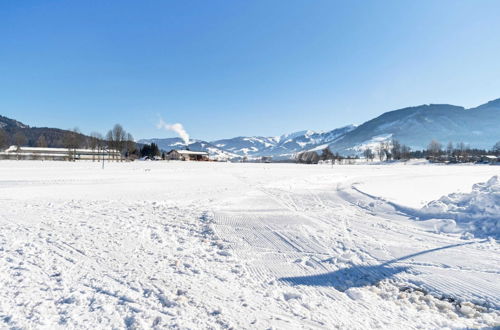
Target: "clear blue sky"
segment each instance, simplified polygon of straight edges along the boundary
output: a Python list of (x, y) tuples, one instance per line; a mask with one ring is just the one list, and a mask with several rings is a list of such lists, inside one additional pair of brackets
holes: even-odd
[(448, 103), (470, 107), (500, 97), (500, 1), (419, 0), (371, 1), (244, 0), (114, 1), (91, 0), (73, 1), (0, 1), (0, 114), (17, 119), (31, 125), (65, 128), (79, 127), (85, 134), (95, 130), (103, 133), (118, 121), (137, 138), (174, 136), (154, 128), (159, 114), (168, 122), (182, 122), (192, 137), (209, 140), (242, 135), (275, 135), (304, 129), (327, 130), (351, 123), (361, 123), (388, 110), (427, 103)]

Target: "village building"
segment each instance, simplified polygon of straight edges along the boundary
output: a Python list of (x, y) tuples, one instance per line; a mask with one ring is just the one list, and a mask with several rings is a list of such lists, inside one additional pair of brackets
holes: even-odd
[(209, 159), (209, 154), (206, 152), (202, 151), (180, 150), (174, 150), (176, 149), (169, 151), (167, 154), (167, 159), (170, 160), (194, 161), (208, 161)]
[(3, 152), (0, 152), (0, 159), (25, 160), (103, 160), (117, 160), (121, 159), (121, 154), (118, 150), (80, 149), (56, 148), (23, 147), (11, 146)]
[(482, 155), (480, 158), (480, 162), (486, 164), (500, 164), (500, 156), (490, 155)]

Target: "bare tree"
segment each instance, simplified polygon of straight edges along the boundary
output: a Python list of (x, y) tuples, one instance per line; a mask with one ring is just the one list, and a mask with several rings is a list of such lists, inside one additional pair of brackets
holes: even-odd
[(404, 144), (401, 147), (401, 159), (408, 160), (410, 157), (411, 152), (411, 148)]
[(100, 133), (96, 132), (92, 132), (90, 135), (89, 142), (89, 148), (92, 150), (94, 150), (98, 148), (99, 144), (99, 137)]
[(133, 134), (127, 133), (126, 135), (126, 139), (125, 146), (127, 157), (130, 158), (130, 156), (136, 149), (136, 144), (132, 135)]
[(500, 141), (499, 141), (493, 146), (492, 150), (496, 155), (500, 155)]
[(469, 155), (469, 149), (470, 149), (465, 143), (461, 142), (459, 143), (457, 143), (456, 149), (456, 153), (458, 157), (460, 162), (464, 162), (468, 161)]
[(384, 161), (383, 160), (386, 154), (385, 147), (386, 149), (385, 143), (381, 142), (378, 147), (377, 151), (378, 157), (380, 161)]
[(397, 140), (393, 138), (391, 144), (392, 144), (391, 151), (391, 152), (393, 159), (398, 160), (402, 159), (401, 154), (402, 154), (401, 150), (402, 146), (400, 142)]
[(373, 149), (367, 148), (363, 151), (363, 154), (367, 161), (369, 160), (372, 161), (374, 159), (375, 155), (375, 153), (371, 150)]
[[(90, 135), (89, 142), (89, 146), (93, 151), (98, 150), (102, 147), (102, 144), (103, 138), (101, 134), (97, 132), (92, 132)], [(93, 153), (93, 161), (95, 161), (95, 153)], [(98, 159), (98, 161), (100, 161), (99, 157), (97, 157)]]
[(106, 138), (108, 145), (109, 148), (120, 152), (120, 156), (122, 151), (124, 151), (126, 143), (125, 144), (127, 135), (125, 131), (121, 125), (116, 123), (112, 130), (108, 131), (107, 135), (106, 133)]
[(17, 158), (19, 161), (19, 154), (21, 150), (21, 147), (27, 143), (27, 139), (25, 135), (23, 133), (19, 132), (16, 132), (14, 136), (14, 142), (17, 148), (16, 150), (17, 152)]
[(391, 151), (392, 150), (389, 142), (385, 142), (384, 145), (384, 149), (386, 161), (390, 161), (392, 159), (393, 155)]
[(442, 153), (442, 144), (435, 140), (432, 140), (429, 144), (427, 149), (429, 156), (430, 156), (435, 159), (439, 157)]
[(106, 142), (107, 148), (111, 150), (111, 149), (115, 149), (115, 143), (113, 139), (113, 135), (112, 130), (109, 130), (106, 134), (105, 140)]
[(42, 135), (44, 134), (40, 135), (37, 141), (37, 146), (41, 148), (46, 148), (48, 145), (44, 135)]
[(113, 128), (112, 132), (114, 141), (116, 141), (118, 151), (122, 152), (125, 146), (126, 137), (126, 133), (122, 126), (120, 124), (116, 124)]
[(72, 159), (73, 138), (73, 136), (72, 138), (73, 132), (69, 131), (66, 131), (63, 136), (62, 139), (62, 140), (64, 147), (68, 149), (68, 160), (71, 161)]

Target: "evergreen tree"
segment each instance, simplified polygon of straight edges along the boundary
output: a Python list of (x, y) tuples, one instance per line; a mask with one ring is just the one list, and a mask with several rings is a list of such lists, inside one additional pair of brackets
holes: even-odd
[(334, 157), (334, 155), (329, 148), (328, 146), (327, 148), (323, 149), (321, 157), (321, 160), (332, 160)]

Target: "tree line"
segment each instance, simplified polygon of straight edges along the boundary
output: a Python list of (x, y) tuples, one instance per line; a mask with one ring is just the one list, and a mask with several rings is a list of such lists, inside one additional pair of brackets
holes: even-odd
[[(463, 142), (455, 143), (449, 142), (445, 148), (439, 141), (432, 140), (424, 150), (413, 150), (408, 146), (393, 138), (391, 141), (380, 142), (377, 146), (367, 147), (361, 152), (366, 161), (373, 161), (377, 159), (380, 161), (390, 161), (394, 160), (401, 161), (405, 161), (413, 158), (422, 159), (424, 158), (434, 162), (473, 162), (480, 161), (482, 156), (492, 155), (500, 158), (500, 141), (495, 144), (490, 150), (474, 148), (471, 148)], [(308, 164), (315, 164), (321, 161), (329, 161), (341, 164), (350, 164), (356, 162), (353, 160), (361, 158), (355, 155), (353, 156), (341, 156), (338, 152), (334, 153), (328, 147), (320, 151), (307, 151), (297, 154), (295, 158), (296, 162)]]
[[(124, 128), (119, 124), (115, 124), (104, 136), (98, 132), (93, 132), (88, 136), (82, 134), (78, 128), (65, 131), (61, 130), (62, 134), (57, 142), (58, 146), (68, 149), (70, 160), (74, 160), (76, 154), (76, 150), (82, 148), (94, 150), (94, 151), (101, 150), (105, 153), (105, 150), (113, 150), (118, 151), (120, 155), (119, 160), (126, 158), (131, 159), (137, 158), (140, 154), (136, 143), (131, 133), (126, 132)], [(25, 134), (21, 131), (16, 131), (11, 138), (3, 129), (0, 129), (0, 148), (5, 148), (11, 142), (19, 148), (28, 145), (42, 148), (46, 148), (52, 145), (43, 133), (39, 135), (35, 142), (29, 141)]]
[(472, 148), (463, 142), (455, 143), (449, 141), (445, 148), (439, 141), (432, 140), (429, 144), (423, 155), (423, 157), (436, 162), (472, 162), (479, 161), (482, 156), (493, 156), (500, 157), (500, 141), (494, 144), (490, 150), (476, 148)]

